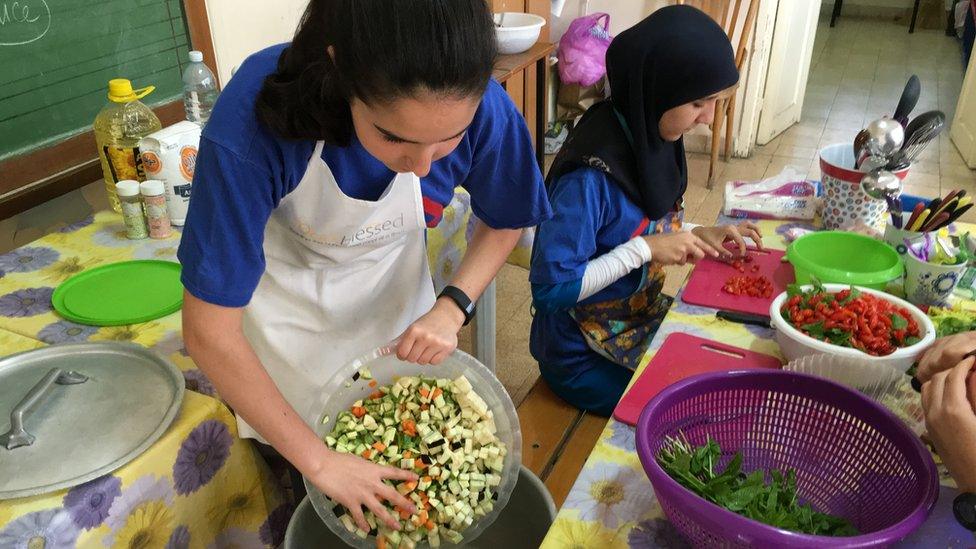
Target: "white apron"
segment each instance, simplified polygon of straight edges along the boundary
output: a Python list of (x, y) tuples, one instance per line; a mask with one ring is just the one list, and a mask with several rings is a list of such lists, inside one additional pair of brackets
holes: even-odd
[[(285, 398), (311, 427), (322, 413), (322, 387), (337, 369), (374, 348), (389, 343), (434, 305), (435, 298), (426, 252), (424, 213), (419, 178), (413, 174), (397, 174), (377, 202), (355, 199), (344, 194), (322, 156), (323, 142), (317, 144), (304, 175), (297, 188), (283, 199), (270, 218), (265, 231), (264, 250), (267, 266), (250, 304), (244, 309), (243, 326), (245, 335)], [(262, 438), (238, 416), (238, 424), (241, 437)]]

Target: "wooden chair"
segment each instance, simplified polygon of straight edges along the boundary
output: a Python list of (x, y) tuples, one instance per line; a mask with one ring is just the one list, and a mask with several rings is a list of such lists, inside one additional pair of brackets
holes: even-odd
[[(677, 0), (677, 4), (688, 4), (702, 10), (718, 22), (729, 37), (735, 52), (735, 64), (741, 75), (746, 53), (761, 0), (735, 0), (733, 5), (732, 0)], [(707, 188), (712, 189), (714, 185), (715, 167), (717, 161), (721, 132), (725, 125), (725, 138), (724, 157), (727, 162), (731, 154), (734, 115), (735, 111), (735, 92), (729, 96), (716, 102), (714, 118), (710, 126), (711, 134), (711, 152)], [(741, 28), (737, 28), (743, 14), (744, 20)]]

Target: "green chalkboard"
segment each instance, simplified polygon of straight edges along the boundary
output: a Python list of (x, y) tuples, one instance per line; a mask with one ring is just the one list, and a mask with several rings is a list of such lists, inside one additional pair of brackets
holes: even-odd
[(113, 78), (129, 78), (136, 89), (154, 84), (157, 89), (143, 100), (152, 105), (171, 101), (182, 96), (181, 68), (187, 62), (188, 34), (181, 0), (0, 0), (0, 160), (52, 144), (90, 129), (96, 115), (107, 102), (107, 81)]

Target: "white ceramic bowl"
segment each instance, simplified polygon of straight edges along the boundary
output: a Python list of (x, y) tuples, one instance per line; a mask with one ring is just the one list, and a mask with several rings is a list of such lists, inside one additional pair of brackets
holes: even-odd
[(504, 54), (515, 54), (527, 51), (538, 41), (541, 29), (546, 23), (545, 18), (534, 14), (515, 12), (494, 13), (493, 18), (496, 25), (496, 31), (499, 53)]
[[(915, 317), (921, 332), (921, 341), (913, 345), (898, 349), (892, 354), (881, 357), (871, 356), (856, 349), (829, 344), (810, 337), (789, 325), (780, 313), (781, 307), (788, 298), (787, 292), (780, 294), (772, 303), (770, 309), (771, 323), (776, 332), (776, 339), (786, 360), (792, 361), (801, 357), (826, 353), (860, 360), (864, 362), (887, 365), (904, 373), (910, 368), (917, 358), (935, 339), (935, 327), (929, 318), (919, 309), (906, 301), (881, 291), (860, 287), (856, 288), (862, 292), (872, 294), (907, 310)], [(835, 293), (851, 287), (843, 284), (823, 284), (828, 292)], [(808, 285), (802, 287), (805, 291), (813, 287)]]

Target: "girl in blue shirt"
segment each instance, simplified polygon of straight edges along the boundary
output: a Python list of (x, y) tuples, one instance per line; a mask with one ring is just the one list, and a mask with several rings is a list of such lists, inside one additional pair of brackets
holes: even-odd
[[(240, 434), (267, 442), (315, 486), (349, 511), (361, 529), (370, 530), (363, 516), (364, 506), (394, 529), (398, 525), (380, 504), (385, 499), (407, 511), (414, 506), (383, 481), (413, 479), (408, 471), (374, 465), (359, 457), (330, 451), (310, 427), (323, 413), (323, 387), (339, 368), (369, 351), (395, 340), (396, 355), (411, 362), (437, 364), (456, 348), (458, 331), (472, 314), (471, 307), (515, 247), (522, 228), (536, 225), (551, 214), (525, 122), (499, 84), (490, 80), (496, 49), (494, 26), (484, 0), (311, 0), (292, 42), (262, 50), (246, 60), (224, 90), (202, 135), (186, 227), (179, 251), (185, 294), (183, 325), (187, 350), (237, 414)], [(473, 211), (481, 221), (448, 292), (435, 296), (427, 263), (425, 229), (436, 226), (459, 184), (471, 194)]]
[(761, 247), (761, 236), (754, 225), (698, 227), (682, 222), (682, 197), (688, 182), (682, 135), (700, 124), (710, 124), (717, 99), (732, 90), (739, 79), (730, 43), (722, 29), (704, 13), (689, 6), (664, 7), (613, 40), (606, 56), (611, 97), (588, 110), (557, 157), (546, 181), (554, 216), (539, 226), (533, 249), (530, 279), (535, 310), (529, 346), (543, 376), (554, 392), (577, 407), (603, 415), (611, 414), (672, 301), (661, 292), (665, 276), (660, 266), (685, 264), (709, 256), (729, 255), (724, 242), (733, 240), (744, 254), (746, 236)]

